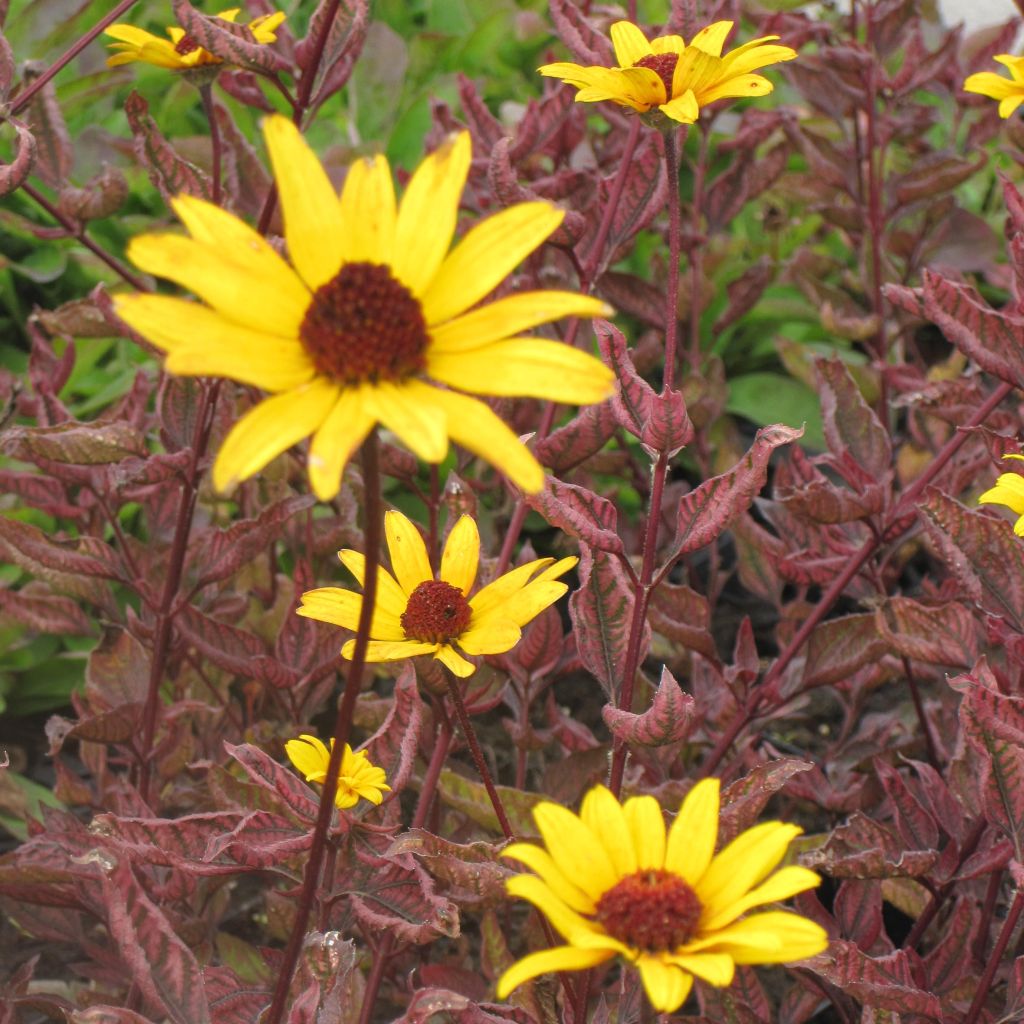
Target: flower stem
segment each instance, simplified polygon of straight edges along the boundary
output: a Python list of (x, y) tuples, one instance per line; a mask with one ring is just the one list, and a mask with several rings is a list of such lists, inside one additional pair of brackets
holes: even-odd
[(14, 99), (8, 112), (8, 116), (14, 116), (28, 105), (36, 94), (40, 90), (99, 35), (135, 4), (137, 0), (122, 0), (115, 7), (79, 39), (27, 88)]
[(221, 136), (217, 122), (211, 84), (207, 82), (199, 87), (200, 94), (204, 111), (210, 130), (212, 157), (211, 163), (212, 191), (211, 200), (215, 206), (221, 204), (222, 151)]
[[(631, 711), (636, 674), (639, 670), (640, 652), (649, 598), (652, 591), (663, 495), (669, 459), (667, 451), (660, 451), (653, 467), (652, 484), (643, 543), (640, 576), (634, 587), (633, 608), (617, 704), (620, 710)], [(678, 143), (674, 129), (663, 136), (668, 192), (670, 257), (666, 293), (665, 328), (665, 349), (662, 395), (671, 390), (674, 380), (678, 326), (677, 304), (678, 300), (681, 223), (678, 164)], [(608, 787), (617, 798), (620, 793), (628, 750), (624, 742), (615, 739)]]
[(460, 681), (456, 680), (451, 687), (449, 693), (461, 728), (467, 741), (475, 765), (489, 797), (500, 826), (505, 837), (510, 840), (515, 837), (483, 754), (474, 728), (468, 715), (461, 691)]
[(263, 1024), (280, 1024), (291, 981), (297, 964), (317, 889), (327, 843), (327, 833), (334, 811), (334, 803), (344, 746), (348, 742), (356, 700), (359, 694), (377, 589), (380, 544), (382, 528), (382, 510), (377, 431), (372, 430), (363, 444), (362, 457), (365, 497), (365, 574), (355, 646), (334, 725), (332, 749), (321, 791), (320, 802), (309, 858), (306, 866), (295, 919), (284, 954), (284, 962), (278, 976), (270, 1008)]
[(446, 713), (441, 719), (430, 760), (424, 777), (415, 811), (410, 828), (415, 829), (424, 827), (431, 808), (438, 780), (449, 752), (454, 733), (450, 720)]
[[(702, 357), (700, 331), (701, 309), (701, 285), (703, 278), (703, 247), (698, 240), (701, 233), (701, 215), (705, 202), (704, 196), (708, 156), (709, 132), (703, 127), (700, 132), (700, 141), (694, 175), (693, 198), (693, 239), (688, 254), (691, 286), (689, 320), (689, 361), (691, 374), (700, 372)], [(678, 181), (675, 186), (678, 192)]]
[(902, 662), (909, 689), (924, 739), (928, 760), (931, 765), (937, 771), (941, 771), (932, 726), (925, 711), (917, 682), (913, 673), (911, 663), (909, 658), (902, 656)]
[(152, 791), (153, 744), (160, 713), (159, 692), (169, 652), (174, 614), (172, 608), (179, 590), (187, 549), (187, 544), (198, 494), (199, 465), (208, 446), (216, 405), (222, 381), (216, 380), (209, 384), (203, 383), (196, 418), (191, 453), (182, 488), (173, 538), (166, 566), (166, 573), (154, 630), (154, 640), (143, 720), (138, 788), (144, 802), (152, 808), (154, 795)]
[(980, 1014), (986, 998), (990, 990), (993, 979), (1020, 916), (1024, 908), (1024, 892), (1018, 890), (1015, 894), (1014, 899), (976, 990), (964, 1024), (975, 1024)]

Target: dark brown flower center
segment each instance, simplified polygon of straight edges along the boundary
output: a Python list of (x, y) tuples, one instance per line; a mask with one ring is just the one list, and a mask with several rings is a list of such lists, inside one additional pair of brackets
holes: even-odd
[(678, 53), (671, 53), (653, 54), (646, 56), (634, 64), (635, 67), (643, 67), (654, 71), (664, 84), (666, 93), (666, 101), (672, 100), (673, 76), (679, 57)]
[(174, 47), (176, 53), (183, 57), (199, 49), (201, 45), (186, 33)]
[(597, 903), (596, 918), (609, 935), (634, 948), (650, 952), (675, 950), (693, 937), (702, 911), (702, 905), (693, 889), (679, 876), (663, 870), (650, 869), (637, 872), (624, 878), (604, 894)]
[(423, 370), (426, 364), (425, 354), (429, 337), (420, 304), (407, 288), (394, 278), (387, 266), (364, 262), (344, 264), (337, 275), (316, 291), (299, 329), (300, 339), (320, 373), (350, 384), (402, 380)]
[(469, 624), (472, 612), (468, 602), (459, 589), (443, 581), (429, 580), (420, 584), (409, 597), (406, 609), (400, 620), (407, 639), (428, 643), (444, 643), (458, 637)]

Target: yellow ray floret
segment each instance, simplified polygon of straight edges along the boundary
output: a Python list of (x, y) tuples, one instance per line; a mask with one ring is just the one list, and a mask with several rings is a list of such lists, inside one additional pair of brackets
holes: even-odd
[[(1016, 473), (1008, 472), (1000, 475), (995, 485), (980, 496), (978, 500), (980, 504), (997, 504), (1007, 507), (1019, 517), (1014, 526), (1014, 532), (1019, 536), (1024, 536), (1024, 477)], [(1024, 456), (1015, 454), (1007, 454), (1002, 457), (1008, 459), (1024, 460)]]
[(544, 846), (514, 842), (501, 855), (525, 864), (534, 874), (513, 876), (507, 883), (508, 893), (534, 904), (567, 944), (530, 954), (512, 966), (497, 982), (497, 996), (505, 999), (514, 988), (543, 973), (588, 968), (619, 955), (635, 965), (655, 1011), (673, 1014), (687, 998), (695, 977), (720, 988), (732, 984), (736, 964), (781, 963), (812, 957), (827, 948), (828, 938), (821, 926), (797, 914), (762, 908), (816, 886), (820, 880), (813, 871), (794, 865), (778, 868), (799, 828), (779, 822), (762, 823), (742, 833), (716, 855), (714, 851), (719, 823), (719, 782), (709, 778), (693, 786), (667, 832), (661, 810), (652, 796), (638, 796), (621, 803), (603, 786), (594, 787), (584, 798), (579, 816), (554, 803), (542, 802), (532, 812)]
[(718, 21), (698, 32), (687, 46), (679, 35), (662, 36), (649, 41), (636, 24), (621, 20), (612, 26), (610, 33), (619, 67), (609, 68), (561, 62), (545, 65), (538, 69), (542, 75), (558, 78), (578, 89), (576, 100), (582, 102), (611, 101), (643, 114), (655, 108), (672, 120), (683, 123), (695, 123), (702, 108), (719, 99), (764, 95), (774, 88), (769, 80), (753, 72), (768, 65), (793, 59), (798, 55), (791, 47), (772, 44), (778, 36), (768, 36), (753, 40), (723, 55), (724, 42), (734, 23), (730, 21)]
[[(223, 63), (220, 59), (191, 39), (180, 26), (169, 26), (166, 30), (169, 39), (165, 39), (126, 23), (117, 23), (107, 28), (104, 33), (117, 41), (107, 46), (115, 53), (107, 59), (107, 66), (111, 68), (134, 62), (146, 63), (172, 70), (186, 70), (203, 66)], [(255, 43), (267, 45), (276, 41), (276, 29), (286, 19), (284, 12), (275, 12), (254, 19), (246, 25)], [(216, 17), (230, 23), (235, 23), (240, 7), (221, 11)]]
[(572, 292), (526, 292), (478, 305), (561, 224), (563, 211), (545, 201), (519, 203), (477, 224), (452, 248), (460, 198), (470, 166), (469, 133), (454, 135), (417, 167), (399, 203), (385, 158), (360, 159), (351, 167), (340, 196), (292, 122), (274, 115), (263, 124), (282, 208), (288, 260), (236, 216), (195, 197), (179, 196), (172, 203), (188, 234), (148, 234), (132, 241), (128, 255), (137, 266), (193, 292), (202, 302), (161, 295), (117, 296), (118, 316), (167, 355), (166, 369), (177, 374), (227, 377), (271, 393), (236, 423), (218, 454), (212, 477), (221, 492), (254, 474), (296, 442), (311, 436), (308, 464), (312, 490), (324, 501), (336, 495), (345, 463), (371, 430), (382, 425), (425, 462), (441, 462), (452, 440), (495, 465), (521, 489), (535, 493), (543, 485), (543, 471), (533, 456), (489, 406), (467, 394), (532, 397), (579, 404), (600, 402), (612, 394), (614, 374), (595, 357), (554, 340), (523, 333), (565, 316), (597, 317), (612, 313), (602, 301)]
[(999, 115), (1005, 119), (1010, 117), (1024, 101), (1024, 57), (1003, 54), (994, 57), (995, 61), (1004, 65), (1010, 72), (1011, 78), (991, 72), (982, 72), (970, 75), (963, 84), (964, 91), (986, 96), (999, 101)]
[[(384, 792), (390, 791), (384, 769), (372, 764), (365, 751), (353, 752), (349, 745), (345, 743), (340, 766), (335, 801), (336, 806), (341, 809), (351, 808), (361, 797), (376, 805), (381, 804)], [(321, 784), (325, 781), (331, 751), (334, 745), (333, 738), (329, 750), (318, 737), (303, 733), (298, 739), (289, 740), (285, 745), (286, 754), (295, 768), (304, 775), (306, 781)]]
[[(395, 661), (429, 653), (460, 677), (469, 676), (476, 667), (462, 655), (499, 654), (518, 644), (524, 626), (565, 593), (568, 586), (557, 579), (576, 565), (576, 557), (536, 559), (502, 575), (470, 596), (475, 583), (479, 561), (480, 541), (475, 521), (465, 514), (459, 519), (446, 540), (437, 577), (430, 566), (426, 547), (415, 525), (397, 510), (385, 514), (385, 535), (393, 572), (379, 568), (376, 599), (366, 657), (368, 661)], [(298, 614), (356, 631), (363, 597), (354, 592), (330, 587), (304, 592)], [(365, 556), (348, 548), (338, 553), (341, 560), (362, 586), (365, 568)], [(350, 659), (356, 642), (349, 640), (342, 649), (342, 655)]]

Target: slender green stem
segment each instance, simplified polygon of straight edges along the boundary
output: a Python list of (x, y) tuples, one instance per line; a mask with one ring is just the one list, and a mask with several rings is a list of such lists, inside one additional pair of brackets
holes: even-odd
[(362, 457), (365, 497), (365, 576), (355, 646), (347, 674), (345, 688), (335, 721), (331, 753), (321, 791), (319, 809), (295, 919), (284, 954), (284, 962), (278, 976), (271, 1004), (262, 1024), (280, 1024), (285, 1010), (288, 992), (301, 950), (317, 890), (327, 843), (327, 833), (334, 811), (334, 804), (344, 747), (350, 735), (353, 714), (361, 683), (376, 597), (382, 524), (382, 507), (377, 433), (373, 429), (363, 444)]

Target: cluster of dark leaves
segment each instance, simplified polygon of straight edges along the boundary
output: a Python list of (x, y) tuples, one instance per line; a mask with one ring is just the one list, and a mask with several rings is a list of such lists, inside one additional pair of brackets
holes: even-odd
[[(580, 553), (578, 584), (565, 609), (540, 615), (515, 649), (482, 665), (467, 692), (516, 834), (534, 834), (529, 810), (540, 797), (572, 804), (605, 773), (612, 741), (628, 745), (627, 791), (653, 793), (670, 812), (703, 770), (724, 779), (723, 842), (771, 811), (807, 826), (799, 855), (828, 881), (796, 903), (834, 938), (828, 952), (789, 972), (743, 970), (728, 991), (699, 987), (695, 1021), (963, 1021), (976, 997), (989, 1018), (1017, 1019), (1024, 1010), (1024, 963), (1000, 933), (1024, 873), (1024, 547), (1001, 515), (968, 506), (1018, 443), (1013, 390), (1024, 386), (1024, 198), (1006, 180), (1008, 266), (996, 266), (997, 239), (982, 217), (960, 205), (957, 186), (988, 171), (986, 149), (1001, 128), (992, 103), (964, 99), (959, 84), (1009, 46), (1015, 25), (968, 53), (959, 31), (926, 32), (910, 0), (879, 0), (856, 26), (796, 12), (756, 17), (756, 27), (806, 51), (783, 71), (795, 101), (706, 112), (684, 151), (686, 277), (679, 315), (705, 353), (672, 390), (659, 390), (666, 266), (632, 261), (639, 239), (664, 241), (666, 186), (658, 136), (644, 133), (602, 246), (598, 238), (631, 124), (621, 110), (601, 107), (609, 129), (598, 132), (569, 89), (549, 82), (513, 126), (497, 118), (472, 80), (459, 80), (459, 109), (435, 103), (433, 139), (464, 125), (474, 136), (467, 216), (541, 196), (567, 208), (564, 225), (513, 284), (577, 288), (579, 269), (622, 315), (594, 327), (595, 342), (619, 380), (615, 398), (566, 418), (536, 444), (552, 475), (529, 505), (552, 530), (532, 529), (533, 547)], [(266, 1005), (280, 964), (317, 807), (317, 793), (283, 765), (283, 741), (330, 720), (338, 685), (339, 631), (293, 614), (301, 591), (338, 580), (332, 553), (362, 546), (360, 473), (352, 466), (335, 501), (317, 506), (307, 492), (300, 451), (283, 457), (226, 501), (208, 491), (207, 455), (254, 396), (245, 388), (172, 378), (147, 365), (121, 400), (87, 423), (75, 420), (60, 394), (75, 365), (75, 340), (122, 332), (102, 286), (80, 301), (32, 315), (28, 380), (3, 375), (2, 485), (26, 515), (0, 516), (0, 550), (21, 575), (0, 589), (0, 614), (35, 632), (95, 638), (72, 709), (46, 726), (58, 807), (26, 815), (29, 838), (0, 860), (0, 904), (21, 944), (0, 982), (0, 1022), (31, 1013), (86, 1024), (249, 1024)], [(327, 878), (291, 995), (288, 1022), (357, 1021), (371, 959), (387, 948), (378, 1019), (537, 1023), (573, 1017), (550, 981), (525, 986), (507, 1006), (490, 1002), (492, 980), (520, 954), (549, 944), (537, 921), (506, 902), (498, 823), (461, 747), (455, 745), (422, 828), (407, 826), (450, 714), (429, 663), (366, 676), (355, 723), (393, 789), (382, 806), (340, 815)], [(729, 413), (730, 356), (715, 344), (773, 295), (788, 294), (830, 342), (826, 355), (779, 335), (776, 364), (818, 395), (824, 450), (801, 444), (800, 424), (750, 423)], [(37, 177), (68, 224), (37, 229), (41, 241), (81, 232), (125, 201), (120, 171), (73, 188), (67, 181), (71, 143), (51, 84), (10, 123), (17, 141), (0, 193)], [(523, 500), (462, 452), (440, 491), (403, 451), (384, 448), (390, 499), (419, 495), (433, 524), (475, 513), (492, 557)], [(176, 0), (175, 15), (198, 41), (234, 65), (218, 82), (236, 101), (267, 110), (259, 75), (306, 72), (327, 2), (316, 8), (305, 39), (261, 49)], [(136, 158), (161, 194), (211, 195), (209, 172), (182, 156), (134, 93), (125, 106)], [(255, 219), (271, 180), (261, 159), (219, 102), (227, 206)], [(344, 3), (309, 93), (313, 110), (343, 89), (367, 31), (366, 3)], [(551, 0), (551, 24), (575, 60), (610, 64), (607, 11)], [(651, 464), (671, 458), (651, 592), (637, 584), (643, 516), (625, 512), (630, 494), (649, 505)], [(635, 977), (593, 985), (594, 1020), (640, 1021), (644, 1010)], [(751, 13), (740, 2), (680, 3), (666, 32)], [(641, 666), (633, 709), (616, 706), (639, 600)], [(17, 109), (16, 64), (0, 34), (0, 100)], [(539, 402), (496, 404), (522, 432), (538, 430)], [(764, 246), (738, 243), (733, 224), (750, 209), (762, 217)], [(972, 109), (959, 141), (936, 94)], [(965, 275), (1010, 298), (991, 306)], [(182, 578), (168, 587), (166, 566), (184, 551)], [(996, 949), (1003, 952), (980, 995), (977, 981)]]

